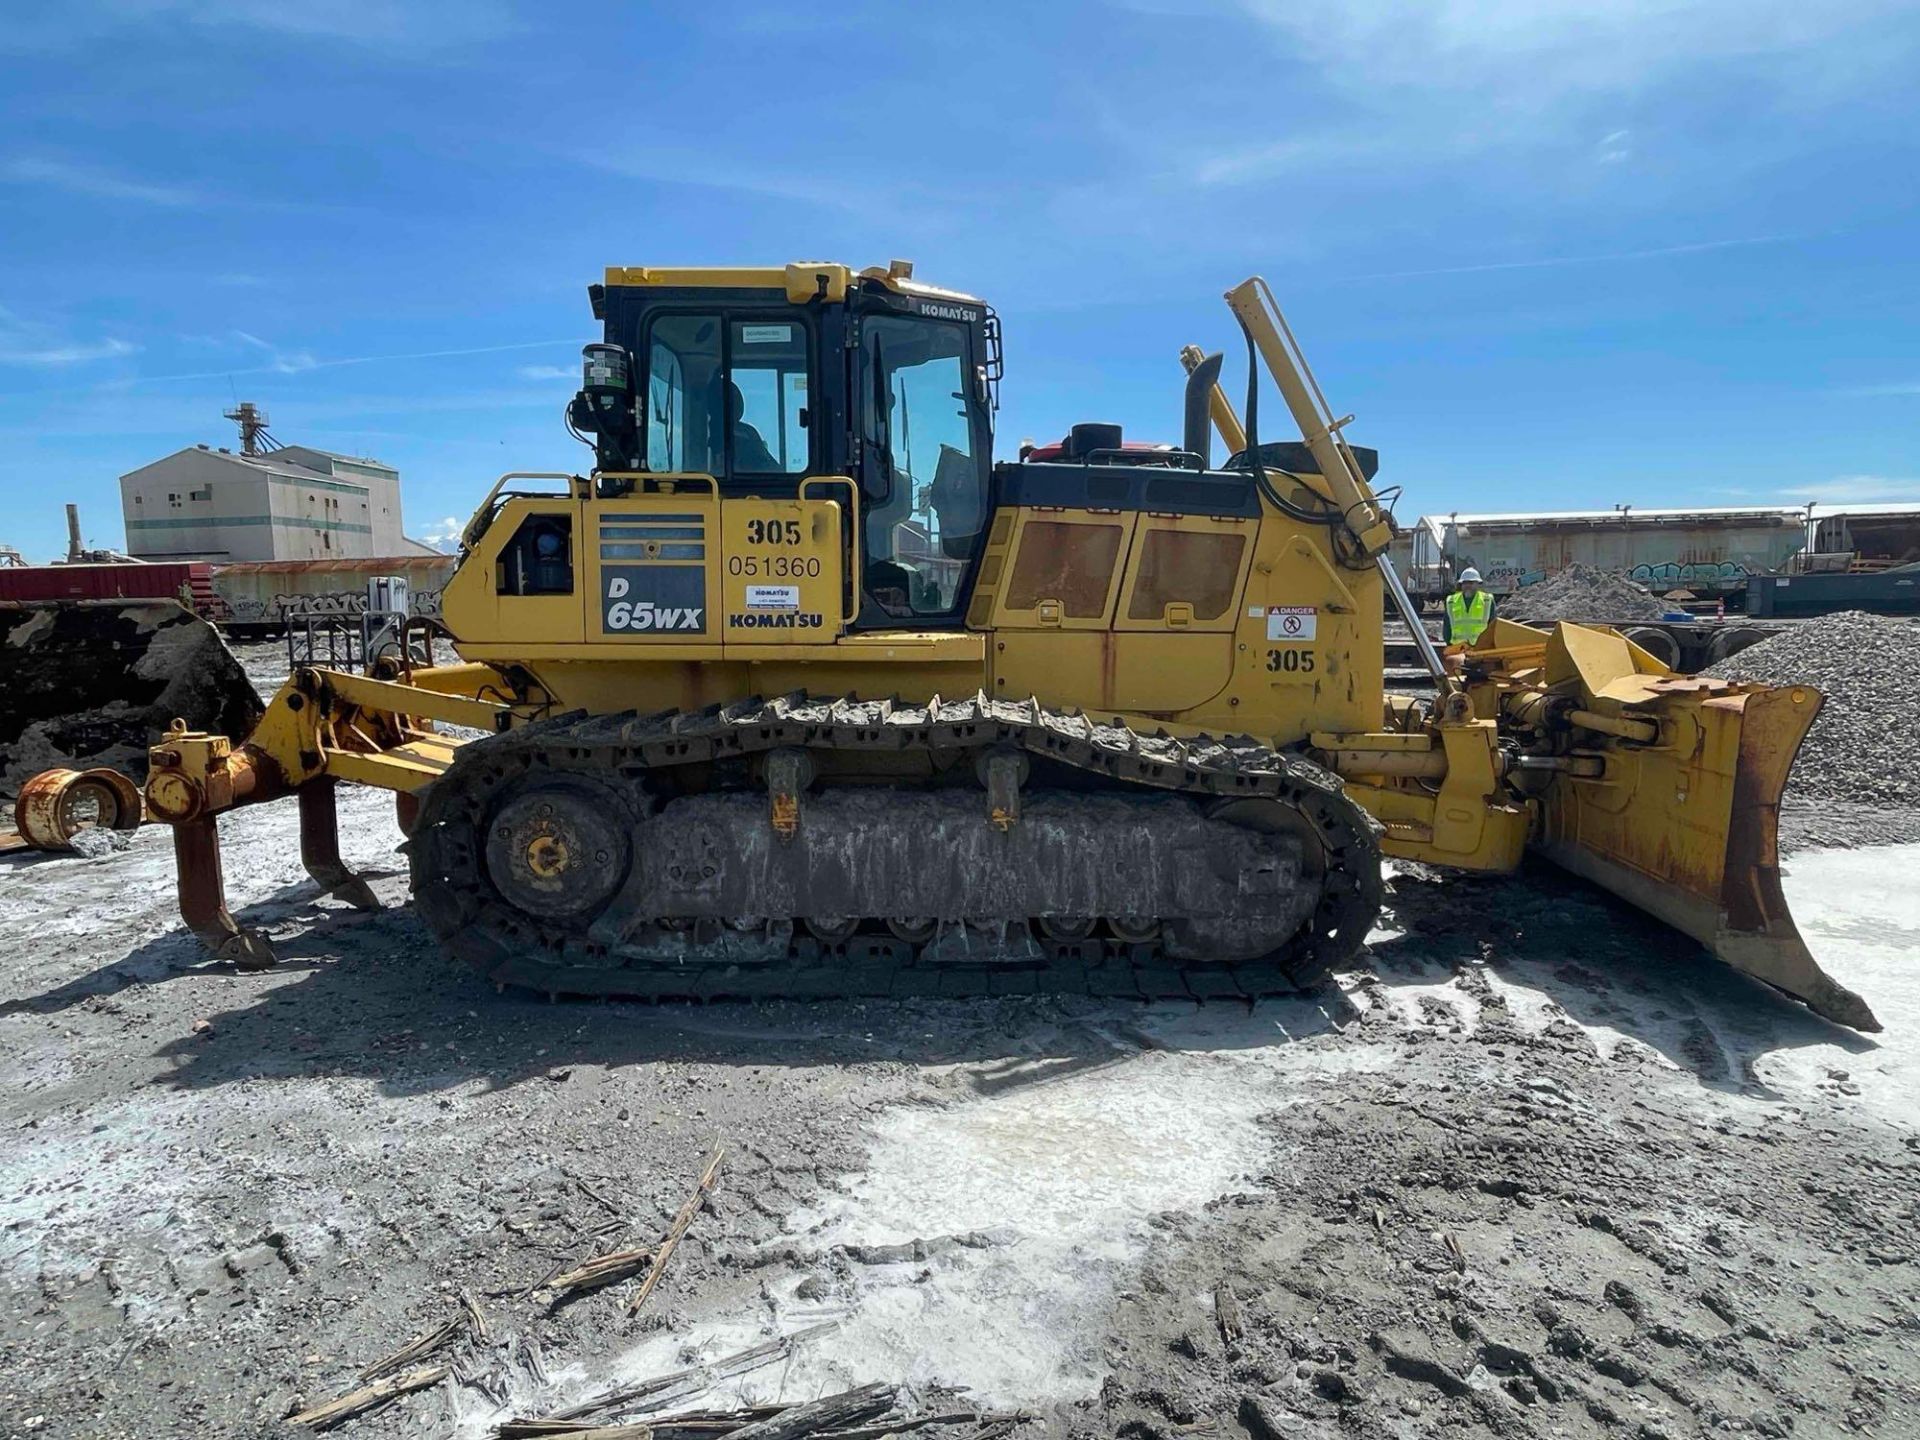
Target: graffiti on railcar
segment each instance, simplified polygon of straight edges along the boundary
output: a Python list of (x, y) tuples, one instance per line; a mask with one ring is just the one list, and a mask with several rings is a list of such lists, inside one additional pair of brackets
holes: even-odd
[[(211, 617), (218, 622), (239, 626), (279, 626), (292, 619), (357, 616), (368, 610), (366, 593), (341, 590), (317, 593), (277, 592), (266, 598), (248, 595), (216, 596)], [(434, 618), (441, 617), (441, 590), (410, 590), (408, 608), (410, 615)]]
[(1657, 589), (1681, 587), (1698, 588), (1724, 588), (1743, 585), (1751, 573), (1745, 565), (1735, 561), (1638, 564), (1626, 571), (1627, 577), (1650, 588)]
[[(317, 593), (276, 593), (270, 603), (272, 615), (282, 619), (312, 617), (364, 615), (370, 606), (365, 591), (331, 591)], [(441, 613), (441, 590), (411, 589), (409, 593), (408, 610), (411, 615), (438, 618)]]

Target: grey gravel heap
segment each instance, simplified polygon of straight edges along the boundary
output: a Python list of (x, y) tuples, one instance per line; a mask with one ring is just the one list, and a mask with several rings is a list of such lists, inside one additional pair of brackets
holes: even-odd
[(1666, 612), (1666, 605), (1645, 588), (1619, 575), (1576, 563), (1548, 579), (1527, 586), (1499, 603), (1497, 613), (1504, 618), (1531, 624), (1559, 620), (1603, 622), (1657, 620)]
[(1825, 703), (1804, 744), (1789, 781), (1788, 794), (1793, 800), (1868, 803), (1889, 806), (1920, 806), (1920, 768), (1902, 734), (1912, 735), (1915, 715), (1920, 713), (1920, 622), (1849, 611), (1798, 624), (1707, 669), (1706, 676), (1776, 684), (1807, 684), (1825, 693)]

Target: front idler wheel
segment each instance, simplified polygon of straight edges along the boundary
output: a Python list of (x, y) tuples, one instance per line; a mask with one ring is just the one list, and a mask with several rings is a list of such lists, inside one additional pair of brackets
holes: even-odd
[(582, 779), (570, 777), (533, 781), (514, 790), (494, 811), (488, 824), (485, 848), (486, 875), (505, 903), (531, 916), (569, 926), (585, 925), (612, 898), (626, 878), (631, 848), (619, 803), (600, 787)]

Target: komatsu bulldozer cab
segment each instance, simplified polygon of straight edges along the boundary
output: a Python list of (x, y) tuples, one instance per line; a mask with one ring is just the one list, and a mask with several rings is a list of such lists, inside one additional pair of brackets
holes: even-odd
[[(961, 626), (989, 510), (994, 389), (1000, 367), (997, 321), (983, 301), (913, 282), (910, 264), (857, 272), (827, 263), (740, 270), (613, 268), (589, 293), (605, 339), (585, 350), (585, 385), (569, 409), (570, 426), (595, 449), (594, 498), (605, 501), (681, 487), (719, 500), (835, 500), (850, 519), (840, 536), (844, 630), (957, 628)], [(731, 578), (782, 582), (819, 576), (788, 573), (795, 563), (810, 569), (819, 556), (781, 558), (767, 536), (802, 547), (798, 531), (770, 513), (742, 533), (748, 549), (724, 558)], [(793, 589), (771, 582), (741, 593), (777, 617)]]

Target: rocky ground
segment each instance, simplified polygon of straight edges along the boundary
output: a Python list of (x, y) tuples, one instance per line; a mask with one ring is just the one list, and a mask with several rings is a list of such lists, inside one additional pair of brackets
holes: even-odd
[(1617, 622), (1660, 619), (1669, 606), (1650, 591), (1623, 576), (1575, 563), (1542, 581), (1524, 587), (1500, 602), (1497, 613), (1503, 618), (1537, 624), (1558, 620)]
[(1799, 623), (1716, 664), (1706, 675), (1773, 684), (1808, 684), (1822, 691), (1826, 701), (1804, 743), (1789, 785), (1789, 795), (1805, 800), (1898, 807), (1910, 811), (1920, 807), (1920, 771), (1909, 748), (1889, 728), (1889, 716), (1909, 730), (1920, 713), (1920, 619), (1877, 616), (1855, 610)]
[[(1317, 995), (1254, 1005), (1144, 1006), (1065, 998), (690, 1007), (552, 1004), (490, 989), (440, 958), (409, 909), (390, 805), (372, 793), (342, 796), (344, 848), (389, 908), (367, 915), (317, 900), (299, 868), (290, 805), (238, 811), (224, 821), (231, 898), (275, 937), (283, 965), (254, 976), (212, 967), (175, 927), (166, 833), (145, 829), (124, 852), (0, 860), (0, 1437), (292, 1435), (284, 1416), (356, 1388), (362, 1367), (475, 1306), (487, 1320), (437, 1355), (451, 1373), (336, 1432), (374, 1437), (491, 1435), (507, 1416), (551, 1414), (604, 1391), (799, 1334), (741, 1374), (697, 1375), (652, 1396), (656, 1411), (811, 1399), (867, 1382), (900, 1383), (906, 1407), (1027, 1412), (1016, 1425), (956, 1424), (919, 1433), (1258, 1437), (1906, 1435), (1920, 1424), (1920, 902), (1902, 881), (1920, 860), (1888, 810), (1789, 823), (1791, 856), (1788, 893), (1816, 955), (1874, 1004), (1888, 1031), (1868, 1038), (1825, 1024), (1593, 890), (1545, 869), (1497, 882), (1399, 870), (1365, 963)], [(725, 1149), (713, 1194), (637, 1315), (635, 1280), (571, 1298), (538, 1288), (565, 1265), (661, 1239), (717, 1143)]]

